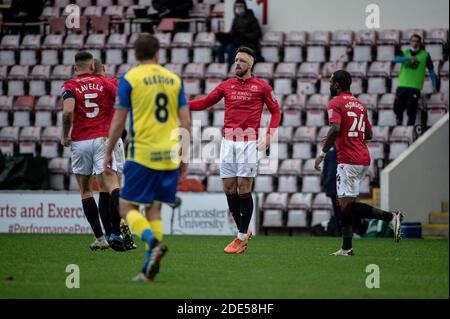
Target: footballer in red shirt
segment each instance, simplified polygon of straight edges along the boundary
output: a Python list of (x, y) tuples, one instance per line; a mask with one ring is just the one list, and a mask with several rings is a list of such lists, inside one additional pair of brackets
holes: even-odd
[(362, 218), (377, 219), (392, 223), (394, 234), (394, 239), (397, 243), (401, 237), (401, 222), (404, 215), (400, 212), (387, 212), (360, 202), (355, 201), (359, 194), (359, 185), (362, 177), (367, 173), (370, 162), (370, 155), (365, 141), (372, 139), (372, 128), (367, 115), (367, 109), (350, 91), (352, 80), (348, 72), (339, 69), (332, 76), (330, 82), (330, 92), (333, 97), (327, 106), (330, 128), (324, 142), (322, 150), (315, 162), (315, 168), (320, 171), (320, 165), (327, 153), (334, 144), (336, 145), (338, 161), (336, 180), (338, 202), (341, 210), (343, 244), (341, 249), (330, 255), (339, 256), (353, 256), (352, 240), (353, 232), (353, 218)]
[[(281, 116), (278, 103), (271, 87), (268, 83), (252, 75), (251, 71), (255, 60), (254, 51), (246, 47), (242, 47), (237, 50), (235, 58), (235, 71), (236, 77), (223, 82), (207, 96), (201, 99), (189, 101), (190, 110), (203, 110), (214, 105), (223, 98), (225, 99), (225, 107), (223, 137), (221, 144), (220, 157), (220, 175), (223, 181), (224, 189), (230, 210), (239, 230), (237, 237), (224, 249), (225, 253), (243, 253), (247, 248), (248, 239), (251, 235), (251, 231), (248, 227), (253, 213), (252, 184), (257, 172), (257, 150), (265, 151), (270, 144), (270, 139), (279, 124)], [(258, 133), (264, 104), (266, 105), (271, 114), (271, 119), (268, 132), (259, 137)]]
[[(116, 88), (102, 76), (92, 74), (94, 70), (94, 60), (92, 54), (86, 51), (75, 54), (75, 70), (78, 76), (65, 82), (62, 87), (63, 107), (63, 134), (61, 142), (65, 147), (71, 147), (71, 155), (72, 171), (76, 177), (81, 194), (83, 210), (94, 232), (96, 239), (90, 247), (92, 250), (112, 248), (121, 251), (125, 250), (124, 244), (120, 229), (120, 216), (118, 208), (119, 186), (116, 172), (118, 167), (115, 160), (111, 168), (104, 169), (103, 161), (111, 122), (111, 114), (116, 93)], [(90, 185), (90, 178), (93, 173), (98, 175), (99, 182), (109, 188), (111, 199), (110, 217), (112, 224), (112, 232), (109, 236), (109, 242), (104, 236), (100, 225), (98, 208), (92, 193)]]

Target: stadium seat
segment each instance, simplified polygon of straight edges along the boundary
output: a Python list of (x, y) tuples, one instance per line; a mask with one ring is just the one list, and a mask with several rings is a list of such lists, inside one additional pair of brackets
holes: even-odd
[(274, 191), (273, 182), (274, 184), (273, 178), (274, 180), (273, 176), (269, 175), (263, 175), (259, 176), (256, 176), (254, 182), (254, 187), (253, 192), (269, 193)]
[(261, 54), (265, 61), (268, 62), (276, 63), (280, 62), (280, 55), (279, 48), (277, 47), (262, 47), (261, 50)]
[(337, 45), (348, 46), (352, 45), (353, 41), (353, 31), (351, 30), (337, 30), (333, 32), (332, 33), (332, 37), (330, 43), (332, 45)]
[(31, 125), (30, 114), (30, 113), (34, 108), (35, 101), (35, 97), (31, 96), (21, 96), (16, 99), (16, 100), (13, 107), (14, 112), (13, 123), (14, 126), (22, 127), (29, 126)]
[(348, 48), (345, 46), (331, 46), (330, 49), (330, 56), (329, 61), (334, 62), (346, 62), (349, 60), (348, 53)]
[(380, 98), (379, 102), (378, 103), (378, 108), (381, 109), (388, 109), (393, 110), (394, 103), (395, 99), (395, 94), (391, 93), (386, 93), (388, 94), (383, 94)]
[(319, 132), (317, 133), (315, 142), (318, 143), (322, 143), (327, 135), (329, 130), (329, 126), (322, 126), (319, 130)]
[(392, 77), (391, 80), (391, 91), (389, 92), (393, 93), (396, 93), (397, 87), (398, 77)]
[(283, 126), (296, 127), (301, 125), (301, 115), (300, 111), (294, 110), (286, 110), (283, 114)]
[(29, 79), (34, 80), (47, 80), (50, 76), (50, 66), (46, 65), (37, 65), (33, 67), (33, 68), (30, 75), (29, 74)]
[(302, 78), (297, 80), (297, 94), (300, 95), (306, 96), (307, 95), (311, 95), (316, 93), (316, 86), (317, 80), (315, 79), (306, 78)]
[(205, 163), (190, 163), (188, 167), (187, 175), (193, 175), (202, 176), (202, 177), (206, 176), (207, 170), (207, 164)]
[[(201, 139), (203, 141), (214, 141), (218, 143), (221, 143), (222, 137), (222, 131), (220, 128), (216, 127), (205, 127), (202, 132)], [(200, 112), (196, 112), (192, 114), (199, 113)], [(203, 123), (202, 121), (202, 125), (203, 127)]]
[(20, 56), (19, 63), (22, 65), (34, 65), (38, 64), (37, 57), (37, 51), (35, 50), (20, 50)]
[(313, 32), (309, 32), (309, 36), (307, 41), (307, 45), (319, 45), (326, 46), (329, 44), (330, 38), (330, 32), (328, 31), (311, 31)]
[[(354, 78), (353, 80), (352, 78), (352, 83), (350, 89), (353, 94), (354, 95), (358, 95), (362, 93), (363, 93), (363, 79), (361, 78)], [(328, 91), (329, 93), (329, 90)]]
[(426, 36), (424, 42), (427, 44), (444, 44), (448, 42), (448, 29), (444, 28), (433, 28), (435, 29), (431, 29), (426, 32)]
[(290, 228), (294, 228), (307, 227), (307, 212), (304, 210), (289, 210), (288, 213), (287, 218), (287, 222), (286, 227)]
[(389, 140), (391, 142), (406, 142), (410, 144), (413, 142), (414, 136), (414, 127), (412, 126), (397, 126), (395, 127), (394, 127), (391, 133)]
[(440, 44), (427, 44), (425, 47), (426, 51), (429, 53), (432, 60), (433, 61), (440, 61), (444, 60), (443, 51), (443, 46)]
[(7, 73), (8, 67), (7, 65), (0, 65), (0, 80), (7, 79), (8, 75), (7, 77), (8, 71)]
[(292, 158), (295, 159), (308, 159), (312, 157), (311, 144), (312, 143), (306, 142), (295, 142), (294, 144), (293, 142)]
[[(57, 65), (59, 62), (58, 55), (58, 51), (55, 49), (45, 49), (41, 51), (41, 65), (50, 66)], [(71, 64), (74, 64), (74, 58), (73, 60), (74, 54), (72, 57)]]
[[(73, 49), (64, 49), (62, 53), (63, 55), (62, 64), (67, 65), (74, 65), (75, 63), (75, 56), (78, 51), (79, 50)], [(57, 62), (56, 64), (58, 64)]]
[(185, 93), (188, 95), (197, 95), (202, 94), (201, 86), (201, 82), (199, 79), (189, 78), (185, 78), (183, 82), (184, 84)]
[(46, 36), (42, 45), (41, 46), (42, 49), (58, 49), (62, 47), (63, 43), (63, 36), (60, 34), (50, 34)]
[(321, 63), (326, 61), (325, 52), (325, 47), (323, 46), (308, 46), (307, 49), (307, 56), (306, 61), (308, 62), (312, 62)]
[(59, 96), (61, 93), (61, 89), (64, 83), (64, 80), (53, 80), (50, 85), (51, 89), (50, 90), (50, 95)]
[(271, 143), (271, 157), (273, 153), (275, 157), (275, 154), (277, 154), (279, 160), (283, 160), (289, 158), (288, 145), (287, 143), (281, 143), (281, 142), (277, 144), (273, 143)]
[(226, 63), (212, 63), (208, 65), (205, 76), (208, 78), (215, 78), (224, 79), (226, 76), (228, 67)]
[(355, 45), (353, 49), (353, 61), (358, 62), (368, 62), (372, 61), (372, 47), (370, 46), (365, 45), (361, 46), (362, 45)]
[(45, 6), (42, 12), (40, 17), (46, 20), (59, 17), (60, 13), (60, 8), (57, 7)]
[(294, 143), (295, 142), (306, 142), (311, 143), (316, 141), (316, 135), (317, 127), (312, 127), (302, 126), (297, 128), (292, 139)]
[(262, 78), (271, 79), (273, 78), (274, 70), (274, 63), (262, 62), (264, 63), (259, 63), (255, 64), (255, 66), (253, 72), (255, 76)]
[(209, 126), (209, 111), (205, 110), (206, 111), (200, 111), (192, 112), (192, 121), (199, 121), (201, 124), (201, 126)]
[[(320, 84), (319, 86), (320, 88), (318, 93), (321, 94), (330, 94), (330, 79), (328, 78), (323, 78), (320, 80)], [(353, 90), (350, 91), (354, 94)], [(352, 80), (352, 84), (353, 86), (353, 82)]]
[(261, 46), (275, 46), (280, 47), (283, 45), (284, 37), (284, 32), (268, 31), (264, 33), (260, 43)]
[(258, 170), (258, 174), (261, 175), (276, 175), (278, 171), (278, 161), (277, 159), (269, 158), (264, 158), (259, 161)]
[(409, 144), (404, 142), (395, 142), (389, 144), (389, 154), (388, 158), (389, 160), (393, 160), (395, 159), (408, 148)]
[(325, 125), (325, 112), (320, 110), (308, 110), (306, 113), (306, 126), (320, 127), (324, 125)]
[(321, 191), (320, 176), (304, 176), (302, 179), (302, 181), (303, 179), (301, 192), (305, 192), (318, 193)]
[(192, 78), (196, 78), (203, 79), (205, 76), (205, 64), (199, 63), (191, 63), (187, 64), (184, 70), (184, 77)]
[(283, 227), (283, 214), (281, 210), (269, 209), (265, 210), (264, 209), (263, 217), (263, 221), (262, 226), (265, 227)]
[(189, 13), (190, 18), (206, 18), (210, 16), (211, 12), (211, 5), (206, 3), (194, 3), (193, 9), (189, 12)]
[(41, 35), (31, 34), (27, 34), (29, 35), (25, 35), (22, 41), (22, 43), (20, 47), (22, 49), (29, 49), (36, 50), (40, 49), (41, 39)]
[(33, 126), (28, 126), (30, 127), (25, 127), (20, 131), (19, 140), (19, 154), (22, 155), (27, 155), (31, 154), (32, 156), (36, 156), (36, 144), (40, 139), (41, 129), (42, 128)]
[(70, 4), (70, 0), (55, 0), (54, 2), (54, 6), (60, 8), (64, 8)]
[[(210, 78), (205, 80), (205, 94), (208, 94), (212, 92), (217, 86), (221, 84), (223, 80), (222, 79)], [(223, 108), (223, 103), (222, 105), (219, 101), (214, 107), (216, 108), (218, 107)]]
[(107, 16), (111, 18), (112, 19), (120, 19), (123, 17), (124, 13), (124, 8), (123, 6), (115, 5), (111, 5), (113, 6), (108, 6), (105, 10), (103, 14), (103, 16)]
[(275, 73), (272, 75), (276, 78), (288, 78), (292, 79), (295, 78), (296, 74), (297, 67), (296, 63), (279, 63), (276, 68)]
[(193, 50), (193, 62), (196, 63), (201, 63), (208, 64), (212, 62), (213, 62), (213, 52), (212, 48), (206, 47), (195, 47)]
[(277, 209), (283, 211), (285, 210), (287, 206), (288, 194), (286, 193), (270, 193), (266, 198), (264, 202), (263, 207), (265, 209)]
[[(51, 158), (58, 157), (58, 149), (61, 136), (62, 132), (62, 126), (47, 126), (42, 133), (40, 141), (41, 141), (41, 156), (44, 157)], [(65, 157), (67, 156), (62, 156)]]
[(278, 175), (294, 175), (298, 176), (300, 175), (302, 170), (301, 171), (302, 161), (299, 159), (285, 159), (287, 160), (283, 160), (280, 166), (278, 171)]
[(193, 33), (189, 32), (179, 32), (175, 34), (171, 45), (173, 47), (180, 47), (189, 48), (193, 46)]
[(283, 61), (289, 63), (298, 63), (303, 62), (303, 56), (302, 47), (292, 46), (288, 46), (284, 48), (284, 57)]
[(295, 193), (290, 197), (289, 202), (287, 206), (288, 209), (299, 209), (307, 211), (311, 209), (312, 205), (312, 193)]
[(380, 109), (378, 112), (378, 120), (377, 124), (380, 126), (390, 126), (388, 127), (396, 126), (396, 117), (393, 111), (393, 110)]
[(326, 62), (322, 68), (322, 76), (325, 77), (329, 78), (335, 71), (344, 69), (344, 63), (342, 62)]
[(386, 80), (385, 78), (375, 77), (373, 78), (369, 78), (368, 80), (368, 84), (367, 93), (372, 94), (382, 94), (386, 93)]
[(183, 76), (183, 64), (167, 63), (164, 67), (168, 70), (175, 73), (176, 74), (181, 77)]
[(0, 96), (0, 127), (4, 127), (9, 125), (9, 115), (12, 110), (13, 101), (13, 97), (11, 96)]
[(373, 126), (372, 129), (373, 136), (371, 141), (376, 142), (378, 142), (387, 143), (389, 139), (389, 128), (385, 126)]
[(54, 190), (65, 190), (65, 176), (69, 174), (69, 158), (61, 158), (57, 157), (59, 158), (54, 158), (49, 161), (50, 181), (50, 188)]
[(106, 35), (104, 34), (90, 34), (87, 38), (84, 47), (87, 49), (103, 48), (105, 47), (106, 39)]
[(448, 95), (444, 93), (434, 93), (433, 95), (432, 93), (426, 101), (426, 107), (430, 109), (430, 108), (447, 109), (448, 107)]
[(213, 114), (213, 126), (219, 127), (223, 127), (224, 123), (224, 111), (222, 110), (215, 110)]
[(28, 94), (31, 96), (37, 96), (46, 95), (47, 93), (46, 85), (46, 81), (42, 80), (32, 80), (30, 81), (29, 82), (29, 89)]
[(90, 18), (94, 17), (98, 17), (102, 16), (102, 12), (103, 10), (101, 7), (97, 6), (89, 6), (84, 9), (83, 15)]
[(285, 34), (284, 45), (287, 46), (304, 46), (306, 43), (307, 37), (307, 33), (304, 31), (290, 31)]
[(7, 65), (9, 66), (14, 65), (16, 64), (15, 55), (15, 51), (11, 50), (0, 50), (0, 60), (2, 64), (3, 65)]
[(40, 96), (37, 101), (35, 108), (35, 126), (39, 126), (44, 127), (53, 125), (52, 124), (52, 114), (56, 107), (56, 98), (55, 96), (51, 96), (45, 95), (47, 96)]
[[(292, 94), (287, 96), (283, 104), (285, 109), (303, 109), (306, 103), (306, 95), (304, 94), (299, 93), (297, 94)], [(297, 91), (298, 89), (298, 83), (300, 82), (297, 82)], [(314, 84), (315, 82), (317, 80), (314, 80)]]
[(288, 95), (293, 93), (292, 82), (292, 80), (290, 79), (283, 79), (279, 78), (274, 80), (274, 90), (275, 94), (280, 95)]
[(212, 175), (207, 177), (207, 192), (223, 192), (223, 186), (222, 179), (219, 177), (221, 176)]
[(389, 62), (393, 60), (395, 56), (395, 47), (392, 45), (379, 45), (381, 46), (377, 46), (377, 56), (376, 60), (379, 61), (385, 61)]
[(328, 223), (331, 217), (331, 212), (328, 210), (313, 210), (312, 214), (311, 225), (312, 226), (313, 226), (324, 223)]
[(20, 37), (20, 35), (4, 35), (0, 43), (0, 47), (3, 49), (10, 49), (15, 50), (19, 49)]
[(105, 48), (110, 49), (122, 49), (126, 47), (127, 41), (127, 35), (123, 33), (112, 33), (108, 38)]
[(428, 109), (427, 112), (427, 126), (432, 126), (442, 118), (447, 112), (447, 110), (443, 109), (438, 109), (434, 108), (432, 109)]
[(189, 51), (189, 49), (187, 48), (172, 48), (171, 51), (171, 63), (177, 63), (186, 64), (190, 62)]
[(384, 160), (385, 156), (384, 151), (384, 143), (378, 142), (367, 141), (366, 144), (368, 148), (371, 158), (371, 159), (376, 160), (380, 159)]
[(9, 80), (8, 82), (8, 86), (7, 95), (12, 96), (21, 96), (25, 95), (25, 90), (24, 81), (20, 80)]
[(28, 79), (29, 67), (26, 65), (15, 65), (10, 69), (8, 77), (9, 80), (23, 80)]
[(124, 62), (123, 59), (122, 50), (120, 49), (107, 49), (106, 52), (106, 57), (105, 62), (108, 64), (117, 64), (115, 65), (121, 64)]
[(297, 175), (282, 175), (284, 176), (279, 176), (278, 181), (278, 187), (277, 191), (280, 193), (293, 193), (297, 192), (298, 185), (298, 179)]
[(391, 45), (395, 45), (399, 44), (400, 40), (400, 31), (396, 29), (386, 29), (378, 32), (378, 37), (377, 44), (381, 44), (384, 45), (386, 44)]
[(438, 90), (442, 93), (444, 93), (448, 95), (449, 93), (449, 78), (447, 77), (443, 78), (441, 78), (440, 90)]
[(370, 66), (369, 70), (367, 74), (368, 77), (390, 77), (391, 71), (391, 62), (386, 62), (374, 61)]
[(293, 127), (291, 127), (279, 126), (277, 130), (276, 131), (276, 135), (278, 139), (279, 142), (287, 142), (287, 143), (291, 142), (292, 138), (293, 131)]
[(326, 193), (318, 193), (314, 198), (313, 202), (312, 203), (312, 209), (317, 210), (315, 209), (330, 210), (330, 212), (333, 208), (333, 205), (330, 197), (327, 196)]
[(73, 74), (72, 75), (73, 69), (74, 68), (68, 65), (58, 65), (56, 66), (55, 66), (50, 76), (50, 79), (55, 80), (67, 80), (72, 78)]
[(427, 95), (434, 93), (434, 88), (430, 77), (425, 77), (424, 82), (424, 84), (421, 93), (426, 96)]
[(402, 34), (400, 42), (402, 44), (408, 44), (410, 43), (410, 39), (413, 34), (417, 34), (418, 35), (423, 39), (424, 39), (425, 31), (422, 29), (414, 28), (416, 29), (408, 29), (403, 31)]
[(302, 170), (302, 176), (310, 176), (314, 175), (316, 176), (320, 176), (321, 172), (317, 171), (314, 166), (315, 166), (315, 160), (314, 158), (310, 158), (305, 161), (304, 162)]
[(325, 110), (329, 100), (329, 94), (313, 94), (308, 100), (306, 104), (306, 109), (312, 109)]

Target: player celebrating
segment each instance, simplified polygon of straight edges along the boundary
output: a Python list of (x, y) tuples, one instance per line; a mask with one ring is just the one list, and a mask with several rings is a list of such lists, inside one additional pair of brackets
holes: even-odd
[(338, 202), (341, 208), (342, 215), (341, 219), (343, 242), (342, 248), (330, 255), (339, 256), (353, 256), (352, 241), (352, 218), (365, 218), (381, 220), (392, 223), (394, 232), (394, 239), (397, 243), (401, 237), (401, 222), (404, 214), (397, 212), (387, 212), (354, 200), (359, 196), (359, 186), (361, 178), (365, 175), (370, 164), (370, 155), (364, 140), (372, 139), (372, 128), (367, 116), (367, 110), (363, 104), (351, 94), (350, 89), (352, 81), (350, 74), (340, 69), (332, 75), (330, 83), (331, 96), (335, 96), (327, 105), (330, 128), (324, 142), (322, 150), (315, 162), (315, 168), (320, 171), (320, 165), (330, 148), (336, 143), (338, 157), (337, 178), (337, 188)]
[[(167, 251), (167, 245), (162, 241), (163, 233), (163, 227), (161, 219), (161, 202), (176, 203), (176, 188), (180, 174), (184, 174), (187, 168), (187, 162), (186, 158), (180, 163), (180, 157), (177, 150), (179, 140), (170, 136), (179, 131), (178, 117), (182, 128), (190, 131), (190, 120), (189, 111), (181, 80), (178, 76), (157, 64), (159, 59), (159, 43), (156, 37), (149, 34), (143, 34), (138, 37), (134, 44), (135, 55), (140, 64), (133, 68), (120, 78), (118, 90), (119, 101), (112, 122), (109, 135), (109, 141), (105, 156), (105, 167), (113, 166), (113, 158), (112, 153), (115, 144), (121, 135), (128, 113), (130, 117), (130, 140), (128, 154), (124, 169), (124, 184), (120, 196), (120, 211), (122, 216), (131, 228), (147, 245), (145, 262), (141, 273), (133, 279), (137, 281), (152, 281), (159, 271), (161, 259)], [(139, 205), (146, 206), (146, 219), (139, 211)], [(187, 152), (181, 155), (187, 156)]]
[[(221, 84), (207, 96), (201, 99), (190, 101), (189, 106), (191, 110), (203, 110), (217, 103), (224, 97), (225, 101), (224, 136), (222, 140), (220, 155), (221, 160), (220, 171), (229, 208), (239, 231), (237, 237), (223, 250), (227, 253), (243, 253), (247, 248), (247, 244), (252, 232), (248, 228), (253, 212), (252, 183), (257, 171), (257, 148), (265, 151), (270, 144), (270, 138), (275, 132), (281, 117), (279, 107), (270, 85), (264, 81), (253, 76), (251, 72), (255, 59), (254, 51), (246, 47), (242, 47), (237, 50), (235, 58), (235, 70), (236, 78), (228, 79)], [(267, 135), (261, 137), (257, 146), (259, 128), (264, 102), (271, 113), (270, 129)]]
[[(78, 77), (65, 82), (62, 87), (63, 105), (63, 134), (61, 142), (65, 147), (71, 146), (71, 153), (72, 170), (76, 177), (81, 193), (83, 210), (94, 232), (96, 239), (90, 247), (94, 250), (108, 248), (108, 242), (113, 249), (121, 251), (125, 250), (123, 240), (120, 235), (120, 216), (118, 211), (113, 211), (111, 218), (113, 227), (109, 242), (105, 241), (98, 217), (98, 208), (90, 187), (90, 178), (93, 172), (98, 175), (102, 183), (114, 189), (119, 187), (116, 172), (116, 159), (111, 167), (106, 170), (102, 167), (110, 120), (111, 105), (109, 101), (115, 97), (115, 87), (100, 77), (92, 74), (94, 67), (93, 55), (83, 50), (75, 55), (75, 69)], [(118, 196), (118, 192), (113, 192), (111, 196)]]
[[(136, 248), (130, 231), (127, 224), (122, 219), (119, 225), (113, 225), (111, 216), (116, 215), (119, 210), (118, 194), (112, 197), (111, 196), (108, 186), (104, 184), (102, 178), (97, 178), (100, 192), (99, 195), (99, 212), (105, 231), (105, 237), (108, 242), (114, 227), (119, 227), (124, 240), (124, 245), (127, 250), (134, 249)], [(116, 160), (117, 174), (117, 185), (120, 185), (120, 176), (123, 172), (123, 167), (125, 163), (125, 152), (123, 140), (120, 137), (114, 149), (114, 155)], [(105, 69), (100, 59), (94, 59), (94, 70), (93, 74), (95, 74), (102, 77), (117, 89), (118, 83), (118, 79), (115, 77), (105, 77)], [(110, 100), (110, 120), (111, 122), (114, 114), (115, 96), (114, 94), (114, 98)], [(112, 190), (112, 192), (119, 193), (119, 188), (117, 188)]]

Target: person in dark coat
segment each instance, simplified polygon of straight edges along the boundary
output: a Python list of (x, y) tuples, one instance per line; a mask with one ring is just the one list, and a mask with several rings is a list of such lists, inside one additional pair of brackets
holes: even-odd
[(223, 37), (223, 33), (218, 35), (218, 39), (221, 43), (216, 52), (217, 58), (219, 63), (225, 63), (225, 52), (227, 55), (227, 61), (230, 67), (234, 62), (235, 52), (240, 47), (248, 47), (258, 52), (259, 43), (262, 33), (259, 23), (252, 10), (248, 8), (245, 0), (236, 0), (234, 4), (234, 12), (235, 16), (233, 20), (230, 32)]
[(337, 152), (335, 146), (333, 146), (326, 155), (323, 166), (322, 177), (322, 185), (324, 189), (327, 196), (331, 198), (333, 206), (334, 218), (336, 225), (336, 231), (335, 235), (339, 235), (341, 232), (341, 226), (340, 217), (341, 213), (340, 208), (337, 201), (336, 178), (338, 161), (337, 160)]

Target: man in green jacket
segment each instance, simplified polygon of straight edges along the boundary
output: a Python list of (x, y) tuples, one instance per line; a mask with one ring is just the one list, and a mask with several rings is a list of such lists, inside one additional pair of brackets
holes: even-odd
[(393, 61), (395, 63), (402, 63), (397, 84), (396, 98), (394, 104), (394, 111), (396, 115), (397, 125), (402, 125), (403, 121), (403, 114), (406, 109), (408, 118), (407, 126), (415, 125), (416, 116), (420, 94), (424, 84), (426, 68), (428, 68), (434, 90), (436, 91), (437, 78), (434, 69), (432, 61), (428, 52), (423, 49), (421, 35), (413, 34), (410, 39), (410, 48), (405, 49), (402, 51), (398, 51)]

